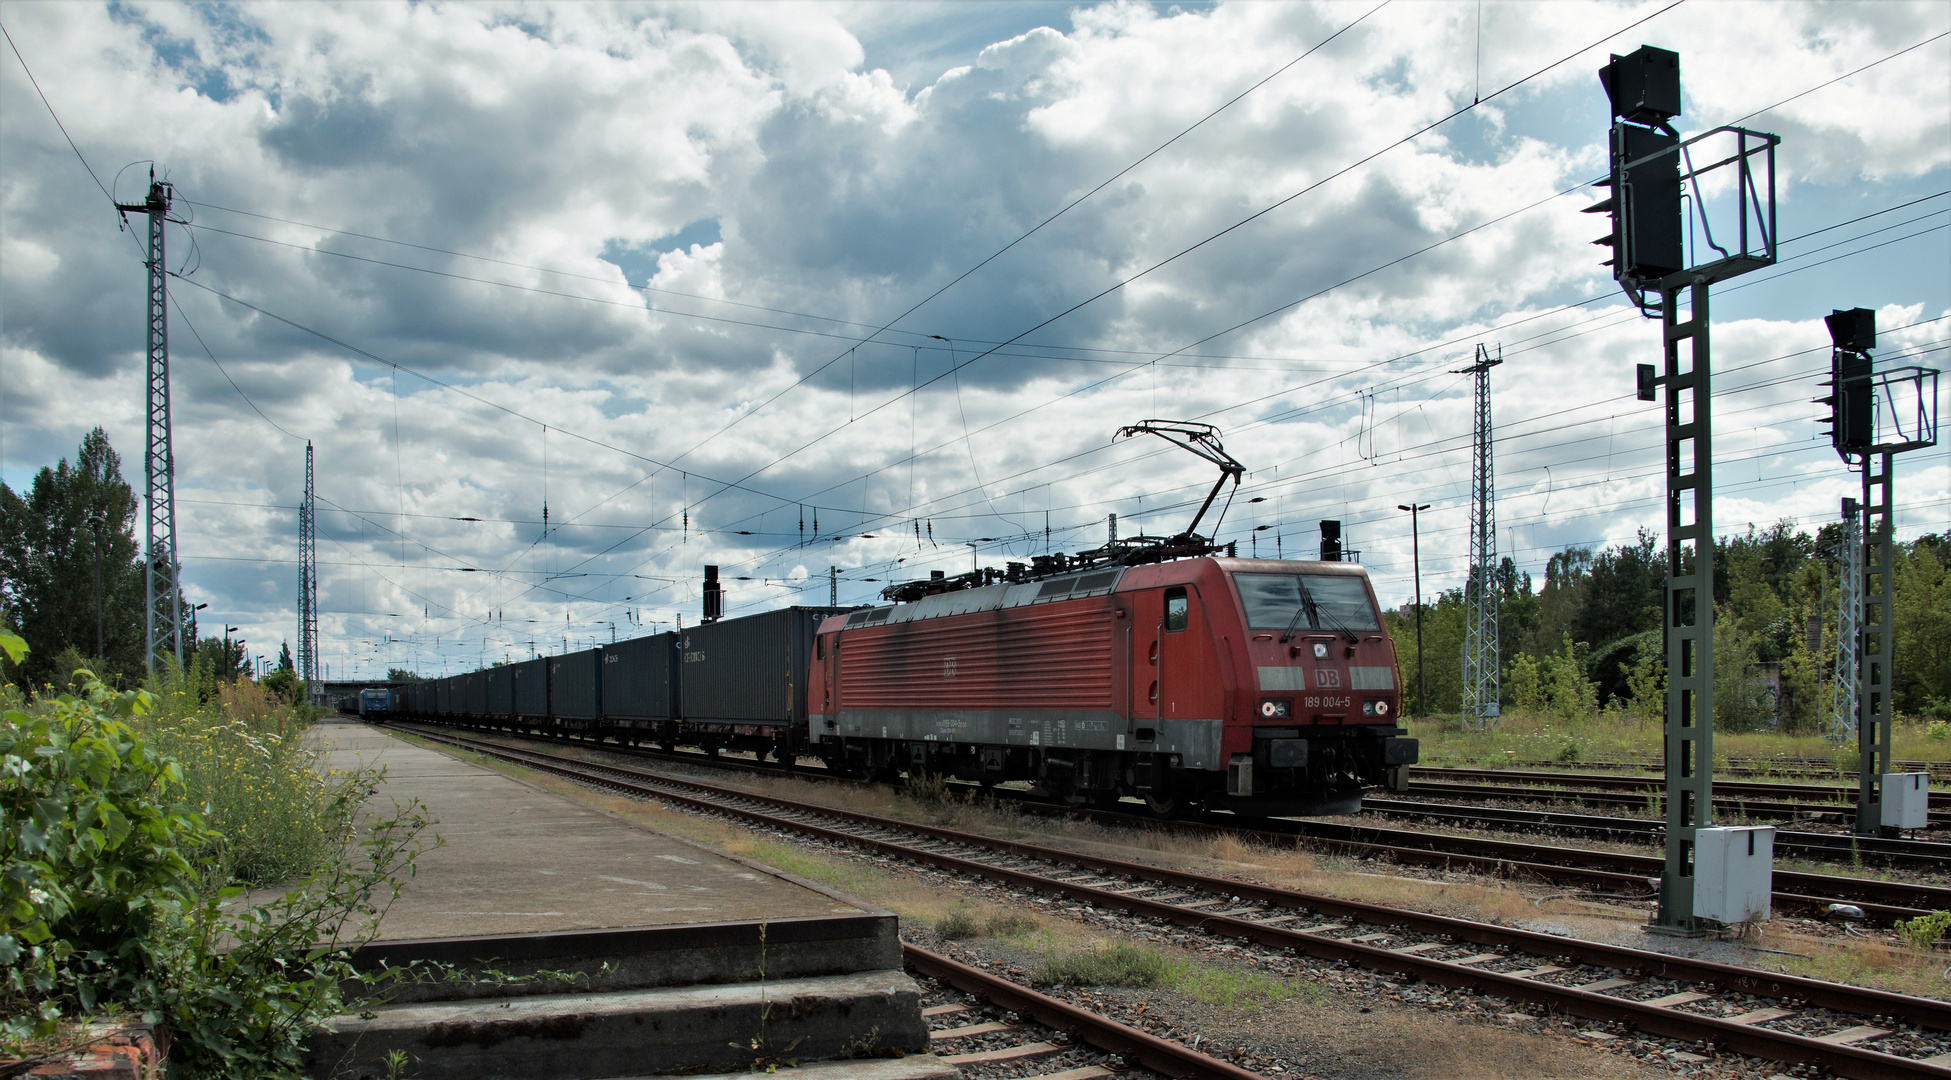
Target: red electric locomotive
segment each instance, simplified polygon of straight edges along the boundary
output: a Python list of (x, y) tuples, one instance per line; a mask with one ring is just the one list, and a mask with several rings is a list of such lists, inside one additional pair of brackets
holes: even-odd
[(1417, 743), (1395, 724), (1399, 702), (1394, 655), (1365, 573), (1354, 564), (1205, 557), (1063, 575), (1019, 584), (1003, 582), (829, 618), (819, 626), (808, 685), (812, 748), (836, 768), (858, 775), (935, 772), (988, 782), (1027, 780), (1074, 803), (1107, 803), (1137, 795), (1162, 816), (1201, 806), (1258, 815), (1343, 813), (1358, 810), (1362, 789), (1417, 761)]
[[(1109, 804), (1134, 795), (1163, 817), (1202, 807), (1257, 815), (1353, 813), (1365, 786), (1398, 783), (1418, 751), (1400, 726), (1395, 654), (1364, 570), (1356, 564), (1213, 557), (1218, 549), (1190, 530), (1168, 539), (1137, 537), (1090, 554), (1082, 571), (1041, 575), (1021, 567), (895, 587), (889, 597), (912, 601), (830, 617), (819, 625), (808, 683), (809, 747), (839, 772), (884, 776), (933, 772), (984, 782), (1030, 780), (1047, 794), (1080, 804)], [(1124, 430), (1161, 434), (1221, 464), (1223, 484), (1241, 472), (1206, 426), (1153, 422)]]

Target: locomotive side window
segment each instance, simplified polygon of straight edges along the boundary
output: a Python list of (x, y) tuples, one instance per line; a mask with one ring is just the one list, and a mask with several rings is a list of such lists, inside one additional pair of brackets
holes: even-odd
[(823, 660), (826, 654), (825, 645), (825, 637), (816, 635), (815, 641), (816, 649), (816, 659)]
[(1164, 620), (1165, 630), (1169, 632), (1183, 632), (1188, 626), (1188, 601), (1186, 588), (1176, 587), (1166, 591), (1165, 598), (1165, 616)]

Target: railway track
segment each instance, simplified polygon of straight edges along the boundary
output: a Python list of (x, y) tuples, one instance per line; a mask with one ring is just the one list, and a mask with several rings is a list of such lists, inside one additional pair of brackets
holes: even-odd
[[(1664, 861), (1659, 857), (1538, 843), (1458, 836), (1417, 830), (1345, 825), (1297, 819), (1269, 819), (1251, 828), (1231, 823), (1229, 815), (1209, 815), (1203, 818), (1171, 822), (1170, 829), (1232, 834), (1253, 841), (1278, 844), (1304, 838), (1317, 849), (1353, 857), (1443, 869), (1462, 869), (1499, 876), (1516, 876), (1597, 890), (1612, 898), (1654, 898)], [(1777, 870), (1773, 906), (1780, 911), (1820, 917), (1834, 904), (1848, 904), (1860, 909), (1867, 920), (1883, 925), (1951, 908), (1951, 888), (1858, 878)], [(1000, 789), (991, 793), (999, 798), (1014, 798), (1014, 805), (1023, 812), (1087, 819), (1115, 826), (1132, 825), (1131, 815), (1053, 805)], [(780, 770), (756, 764), (697, 755), (650, 752), (631, 755), (778, 777)], [(845, 780), (855, 786), (873, 786), (867, 781)], [(593, 744), (606, 752), (621, 748)]]
[[(918, 946), (903, 944), (905, 966), (924, 979), (923, 1016), (929, 1021), (931, 1049), (970, 1080), (1002, 1075), (1025, 1080), (1093, 1080), (1112, 1076), (1141, 1080), (1147, 1073), (1115, 1068), (1094, 1059), (1111, 1054), (1154, 1074), (1190, 1080), (1264, 1080), (1262, 1076), (1177, 1043), (1152, 1035)], [(1026, 1065), (1039, 1071), (1019, 1072)]]
[[(1561, 811), (1506, 808), (1386, 798), (1364, 798), (1364, 810), (1389, 816), (1447, 821), (1473, 825), (1492, 825), (1622, 839), (1641, 839), (1657, 844), (1665, 826), (1658, 820), (1569, 813)], [(1817, 861), (1836, 861), (1951, 872), (1951, 843), (1787, 830), (1777, 830), (1775, 848), (1778, 854)]]
[[(1799, 774), (1810, 778), (1837, 779), (1847, 782), (1855, 782), (1857, 771), (1840, 769), (1833, 761), (1809, 758), (1755, 758), (1729, 757), (1726, 769), (1716, 769), (1717, 776), (1778, 778)], [(1600, 770), (1662, 772), (1664, 763), (1657, 759), (1646, 761), (1588, 760), (1569, 762), (1512, 758), (1502, 764), (1511, 767), (1562, 771), (1579, 770)], [(1940, 780), (1951, 774), (1951, 762), (1901, 759), (1891, 761), (1893, 769), (1909, 772), (1928, 772)]]
[(1062, 897), (1091, 906), (1332, 962), (1342, 962), (1444, 986), (1466, 988), (1592, 1020), (1629, 1025), (1649, 1034), (1720, 1047), (1774, 1062), (1815, 1065), (1847, 1077), (1951, 1076), (1951, 1003), (1919, 998), (1281, 889), (800, 803), (663, 775), (630, 766), (592, 763), (440, 732), (423, 737), (572, 780), (932, 867), (949, 874)]
[[(1410, 779), (1447, 783), (1466, 782), (1658, 794), (1664, 791), (1664, 777), (1601, 775), (1564, 771), (1489, 769), (1441, 767), (1417, 767), (1410, 769)], [(1724, 796), (1731, 800), (1801, 799), (1854, 810), (1857, 793), (1855, 786), (1728, 780), (1715, 779), (1716, 801)], [(1932, 792), (1929, 804), (1934, 808), (1951, 807), (1951, 793)]]
[[(1632, 791), (1587, 789), (1563, 786), (1547, 787), (1530, 784), (1502, 785), (1447, 782), (1409, 782), (1406, 794), (1436, 799), (1484, 799), (1560, 803), (1659, 812), (1664, 798), (1659, 788)], [(1722, 792), (1722, 785), (1716, 785), (1713, 802), (1718, 815), (1778, 820), (1810, 819), (1821, 815), (1854, 814), (1854, 803), (1786, 803)], [(1934, 828), (1951, 824), (1951, 811), (1932, 809), (1929, 817)]]

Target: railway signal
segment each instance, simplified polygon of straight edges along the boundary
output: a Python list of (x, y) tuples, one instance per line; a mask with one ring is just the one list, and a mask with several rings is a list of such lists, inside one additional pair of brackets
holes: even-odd
[[(1675, 933), (1706, 933), (1714, 923), (1747, 920), (1754, 913), (1732, 913), (1714, 899), (1730, 895), (1728, 874), (1754, 872), (1753, 860), (1717, 859), (1712, 852), (1730, 850), (1722, 833), (1706, 833), (1711, 819), (1713, 731), (1713, 561), (1710, 285), (1776, 262), (1774, 151), (1780, 137), (1728, 125), (1683, 140), (1670, 122), (1683, 111), (1678, 54), (1647, 45), (1627, 56), (1614, 55), (1599, 74), (1610, 105), (1608, 197), (1585, 212), (1608, 214), (1612, 231), (1596, 243), (1609, 248), (1612, 277), (1645, 316), (1661, 318), (1664, 366), (1656, 372), (1641, 364), (1635, 381), (1639, 400), (1653, 400), (1664, 386), (1667, 546), (1665, 621), (1667, 688), (1664, 738), (1666, 855), (1656, 926)], [(1711, 208), (1703, 199), (1699, 176), (1732, 168), (1732, 184), (1721, 185)], [(1694, 168), (1689, 149), (1711, 139), (1716, 144), (1706, 166)], [(1709, 256), (1687, 241), (1698, 230)]]
[(717, 622), (722, 614), (722, 589), (719, 578), (719, 566), (709, 564), (704, 566), (704, 579), (702, 591), (702, 622), (708, 624)]
[[(1832, 445), (1845, 462), (1861, 470), (1861, 532), (1855, 529), (1849, 499), (1844, 514), (1853, 520), (1843, 564), (1852, 580), (1843, 582), (1843, 632), (1838, 635), (1838, 711), (1848, 709), (1841, 726), (1854, 723), (1860, 759), (1856, 834), (1888, 836), (1918, 820), (1903, 811), (1925, 783), (1914, 775), (1891, 773), (1892, 602), (1894, 579), (1894, 461), (1897, 453), (1937, 445), (1937, 370), (1913, 366), (1876, 371), (1870, 352), (1876, 347), (1875, 311), (1853, 307), (1824, 317), (1833, 345), (1830, 378), (1822, 383), (1830, 392), (1815, 402), (1828, 406), (1828, 416), (1817, 421), (1829, 426)], [(1840, 684), (1844, 678), (1851, 679), (1850, 694)], [(1885, 798), (1901, 791), (1906, 799)]]
[(1832, 445), (1845, 458), (1868, 447), (1874, 439), (1874, 417), (1875, 391), (1871, 384), (1872, 362), (1869, 351), (1875, 347), (1875, 312), (1856, 307), (1847, 311), (1837, 310), (1824, 318), (1833, 341), (1830, 378), (1821, 384), (1831, 391), (1815, 403), (1829, 405), (1829, 415), (1818, 422), (1829, 425)]
[(1628, 56), (1614, 55), (1600, 74), (1615, 117), (1609, 140), (1610, 172), (1602, 184), (1610, 189), (1610, 196), (1584, 212), (1609, 214), (1612, 231), (1592, 243), (1609, 248), (1614, 278), (1631, 291), (1655, 289), (1659, 280), (1682, 269), (1685, 263), (1681, 207), (1683, 192), (1680, 173), (1679, 137), (1668, 122), (1682, 111), (1678, 54), (1651, 46), (1644, 46)]

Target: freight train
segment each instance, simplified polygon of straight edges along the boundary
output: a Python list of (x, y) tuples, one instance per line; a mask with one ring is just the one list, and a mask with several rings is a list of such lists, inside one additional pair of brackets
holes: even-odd
[(404, 686), (399, 712), (437, 722), (659, 745), (748, 750), (788, 767), (800, 755), (816, 756), (841, 775), (884, 778), (938, 774), (987, 783), (1023, 781), (1070, 803), (1108, 805), (1133, 795), (1162, 817), (1201, 807), (1258, 815), (1352, 812), (1366, 786), (1399, 784), (1418, 747), (1400, 726), (1395, 655), (1365, 572), (1356, 564), (1207, 557), (1040, 576), (977, 574), (922, 583), (914, 600), (854, 609), (794, 607)]
[[(1419, 748), (1401, 725), (1396, 656), (1364, 569), (1339, 559), (1337, 523), (1325, 522), (1322, 561), (1244, 559), (1194, 533), (1115, 540), (1100, 549), (889, 586), (883, 605), (854, 608), (795, 607), (720, 621), (715, 567), (707, 567), (703, 625), (405, 686), (397, 710), (406, 716), (453, 724), (677, 747), (748, 750), (788, 768), (802, 755), (817, 757), (837, 774), (866, 778), (948, 776), (989, 784), (1019, 781), (1070, 804), (1109, 806), (1134, 796), (1160, 817), (1219, 808), (1249, 815), (1353, 813), (1368, 786), (1402, 787)], [(1221, 485), (1243, 472), (1206, 426), (1150, 421), (1119, 432), (1160, 434), (1222, 466)]]

